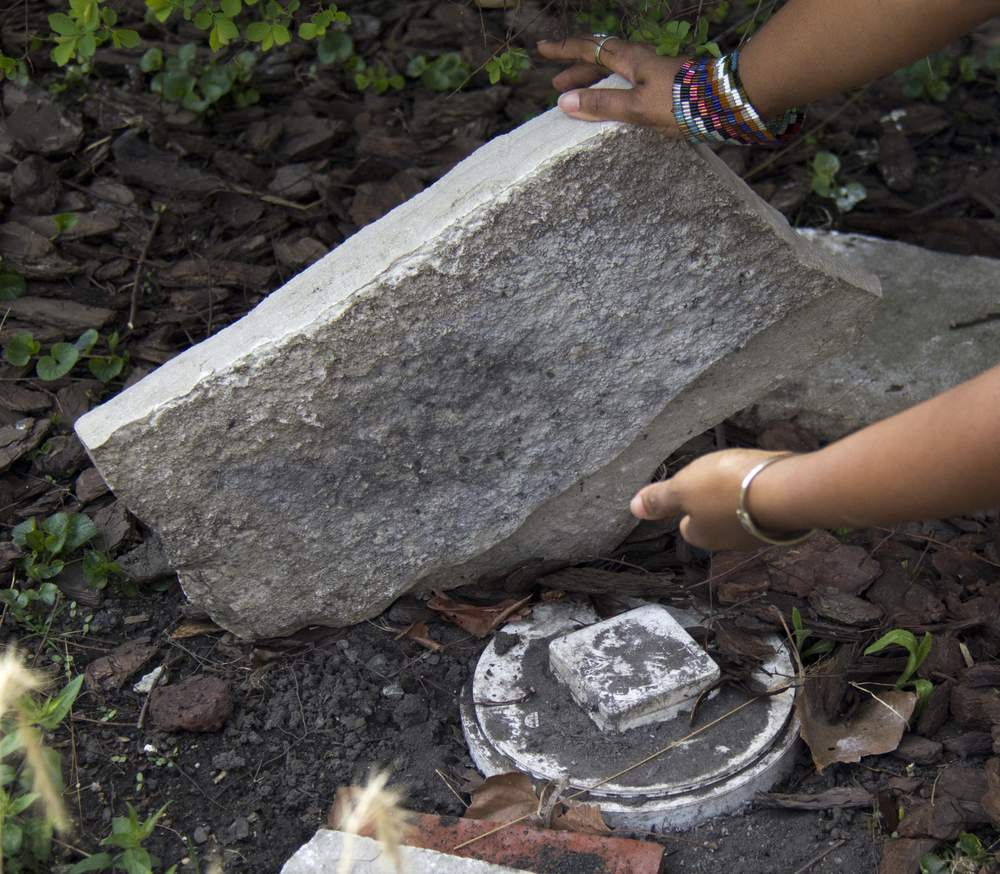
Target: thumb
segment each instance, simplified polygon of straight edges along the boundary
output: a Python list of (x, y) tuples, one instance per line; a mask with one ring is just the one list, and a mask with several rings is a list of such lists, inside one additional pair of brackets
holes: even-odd
[(679, 498), (671, 480), (667, 480), (644, 487), (634, 496), (630, 504), (630, 510), (637, 518), (650, 520), (663, 519), (674, 516), (682, 510)]

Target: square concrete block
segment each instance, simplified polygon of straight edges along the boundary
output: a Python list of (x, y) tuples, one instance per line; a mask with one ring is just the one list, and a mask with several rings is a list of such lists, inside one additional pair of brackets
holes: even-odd
[(672, 718), (693, 708), (696, 697), (720, 677), (720, 669), (664, 607), (648, 605), (555, 639), (549, 644), (549, 662), (551, 670), (567, 687), (575, 701), (587, 710), (594, 722), (604, 730), (621, 731)]

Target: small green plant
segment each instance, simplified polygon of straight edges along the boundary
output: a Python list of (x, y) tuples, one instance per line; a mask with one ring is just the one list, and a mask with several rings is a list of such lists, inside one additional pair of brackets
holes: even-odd
[(965, 83), (970, 83), (982, 82), (988, 84), (991, 80), (996, 90), (1000, 91), (1000, 46), (993, 46), (986, 52), (982, 61), (974, 55), (964, 55), (959, 58), (958, 65), (959, 79)]
[(669, 18), (669, 10), (664, 6), (652, 9), (639, 19), (635, 28), (630, 35), (631, 39), (652, 45), (658, 55), (676, 57), (686, 50), (697, 56), (710, 55), (717, 58), (721, 56), (721, 49), (717, 42), (708, 40), (709, 18), (699, 15), (694, 25), (687, 20)]
[(354, 54), (354, 43), (350, 36), (342, 30), (330, 30), (317, 42), (317, 58), (321, 64), (333, 64), (347, 62)]
[(93, 376), (103, 382), (109, 382), (119, 376), (127, 363), (127, 355), (118, 354), (119, 337), (115, 331), (104, 340), (106, 352), (97, 355), (93, 352), (102, 338), (95, 329), (87, 329), (74, 343), (60, 342), (53, 344), (46, 355), (41, 354), (41, 345), (30, 332), (19, 332), (8, 341), (3, 350), (3, 357), (8, 363), (19, 367), (28, 365), (32, 359), (36, 359), (35, 372), (38, 378), (44, 381), (52, 381), (68, 376), (80, 360), (86, 360), (88, 369)]
[[(120, 871), (126, 874), (153, 874), (161, 862), (142, 846), (149, 838), (166, 809), (167, 805), (161, 807), (144, 820), (140, 820), (138, 812), (131, 803), (127, 803), (127, 816), (113, 818), (111, 833), (101, 841), (101, 846), (114, 848), (110, 851), (99, 852), (75, 864), (68, 874), (83, 874), (95, 871)], [(167, 869), (163, 874), (174, 874), (178, 868), (174, 865)]]
[(0, 659), (0, 849), (0, 872), (11, 874), (49, 870), (53, 828), (65, 829), (69, 824), (61, 798), (62, 785), (59, 754), (44, 745), (41, 731), (54, 731), (68, 715), (82, 686), (83, 675), (75, 677), (55, 697), (36, 697), (46, 684), (43, 676), (25, 667), (12, 647)]
[(64, 569), (67, 559), (96, 536), (98, 531), (93, 521), (84, 513), (69, 513), (60, 511), (49, 516), (40, 523), (37, 517), (33, 517), (15, 526), (12, 532), (13, 543), (25, 553), (17, 564), (29, 581), (39, 583), (54, 580)]
[(259, 102), (259, 93), (249, 85), (257, 59), (251, 51), (241, 52), (226, 64), (199, 64), (196, 47), (192, 42), (181, 46), (173, 57), (165, 58), (161, 49), (155, 47), (146, 51), (140, 60), (140, 69), (147, 74), (153, 74), (149, 90), (170, 102), (197, 113), (204, 113), (229, 94), (237, 106), (243, 107)]
[(903, 80), (903, 94), (912, 99), (928, 99), (940, 102), (945, 101), (951, 92), (951, 86), (948, 81), (954, 69), (954, 62), (947, 54), (937, 53), (897, 71), (897, 76)]
[(0, 302), (12, 301), (22, 296), (26, 290), (26, 283), (24, 277), (15, 272), (2, 269), (2, 260), (0, 260)]
[(26, 84), (29, 78), (27, 64), (23, 58), (14, 58), (6, 55), (0, 50), (0, 80), (9, 79), (20, 85)]
[(888, 632), (864, 650), (864, 655), (871, 655), (880, 652), (890, 646), (899, 646), (907, 650), (907, 661), (904, 669), (894, 684), (895, 689), (902, 689), (911, 685), (917, 694), (918, 706), (923, 706), (933, 689), (933, 685), (929, 680), (913, 677), (931, 651), (933, 644), (933, 637), (928, 631), (919, 642), (911, 631), (897, 628)]
[(797, 607), (793, 607), (791, 612), (792, 620), (792, 633), (800, 658), (804, 661), (811, 658), (831, 652), (835, 646), (832, 640), (819, 640), (808, 647), (805, 646), (807, 641), (813, 634), (812, 630), (804, 626), (800, 612)]
[(102, 5), (101, 0), (69, 0), (67, 12), (57, 12), (48, 16), (48, 22), (53, 34), (54, 47), (51, 52), (51, 58), (61, 68), (74, 61), (84, 65), (90, 62), (99, 46), (109, 41), (117, 48), (133, 48), (139, 44), (140, 38), (136, 30), (117, 28), (117, 15), (113, 9)]
[(991, 855), (976, 835), (965, 832), (961, 832), (955, 845), (936, 854), (932, 853), (926, 854), (920, 858), (920, 874), (977, 874), (983, 865), (990, 861)]
[(55, 229), (55, 233), (51, 238), (53, 241), (65, 233), (73, 229), (79, 223), (79, 215), (71, 212), (66, 212), (57, 214), (52, 217)]
[(433, 91), (444, 92), (457, 91), (470, 78), (471, 70), (458, 53), (451, 52), (440, 55), (432, 60), (428, 60), (424, 55), (418, 55), (411, 59), (406, 69), (406, 75), (412, 78), (419, 79), (423, 85)]
[(531, 62), (526, 50), (519, 48), (508, 48), (502, 52), (492, 57), (486, 62), (485, 67), (490, 83), (494, 85), (503, 81), (511, 83), (518, 83), (522, 74), (531, 68)]
[(841, 212), (848, 212), (868, 196), (863, 184), (851, 182), (844, 185), (840, 184), (836, 177), (841, 167), (839, 158), (831, 152), (819, 151), (814, 157), (811, 167), (811, 190), (821, 197), (832, 199)]
[(377, 94), (385, 94), (389, 89), (400, 90), (405, 87), (405, 79), (401, 74), (391, 73), (382, 62), (370, 66), (361, 58), (353, 56), (352, 70), (354, 74), (354, 82), (359, 91), (364, 91), (370, 88)]

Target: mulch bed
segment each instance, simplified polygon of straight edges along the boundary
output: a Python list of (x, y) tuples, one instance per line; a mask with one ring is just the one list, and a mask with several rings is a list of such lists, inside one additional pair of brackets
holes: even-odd
[[(363, 779), (373, 764), (391, 767), (416, 809), (459, 815), (475, 778), (458, 722), (457, 696), (483, 644), (407, 596), (371, 623), (248, 645), (213, 627), (188, 606), (150, 536), (104, 488), (71, 430), (77, 417), (177, 354), (241, 317), (275, 288), (359, 229), (431, 183), (480, 145), (552, 105), (551, 69), (537, 67), (517, 85), (489, 86), (482, 73), (460, 94), (436, 94), (412, 82), (401, 92), (359, 94), (342, 69), (317, 64), (312, 48), (293, 44), (259, 62), (255, 82), (262, 102), (242, 110), (226, 103), (202, 117), (164, 104), (120, 52), (100, 50), (94, 75), (54, 96), (46, 88), (64, 80), (39, 51), (32, 85), (3, 84), (0, 138), (0, 246), (4, 267), (27, 278), (27, 295), (9, 304), (0, 343), (27, 329), (45, 346), (91, 329), (119, 333), (130, 364), (108, 385), (82, 374), (42, 383), (30, 369), (0, 364), (0, 537), (24, 519), (60, 510), (83, 511), (97, 521), (103, 546), (122, 560), (140, 589), (136, 597), (94, 592), (67, 570), (55, 621), (31, 634), (4, 615), (0, 636), (29, 650), (38, 663), (89, 674), (68, 729), (58, 734), (78, 830), (69, 842), (92, 852), (128, 799), (147, 812), (172, 802), (150, 845), (164, 860), (225, 858), (225, 871), (272, 872), (324, 821), (337, 786)], [(753, 662), (755, 635), (781, 628), (773, 608), (787, 618), (794, 605), (817, 637), (840, 643), (834, 672), (817, 681), (819, 701), (828, 719), (847, 718), (866, 698), (857, 683), (893, 683), (901, 668), (898, 652), (864, 657), (863, 647), (894, 626), (934, 635), (934, 647), (919, 672), (935, 689), (899, 754), (815, 772), (806, 755), (784, 792), (809, 796), (838, 787), (868, 793), (861, 805), (806, 800), (806, 811), (767, 807), (666, 839), (672, 872), (700, 872), (734, 864), (758, 872), (872, 870), (886, 846), (882, 872), (913, 870), (913, 853), (995, 821), (1000, 772), (982, 766), (1000, 732), (997, 656), (1000, 652), (1000, 525), (995, 514), (821, 538), (796, 553), (709, 557), (679, 541), (672, 526), (642, 526), (614, 555), (579, 574), (519, 574), (494, 590), (459, 593), (477, 602), (562, 589), (586, 593), (606, 616), (626, 606), (621, 593), (643, 594), (653, 573), (659, 596), (713, 611), (704, 639), (737, 682)], [(869, 233), (952, 252), (1000, 257), (1000, 96), (991, 80), (957, 84), (945, 103), (906, 99), (899, 78), (889, 78), (812, 108), (804, 140), (777, 153), (723, 149), (722, 158), (795, 223)], [(411, 56), (459, 50), (477, 68), (512, 30), (526, 42), (567, 31), (567, 18), (526, 1), (516, 15), (445, 2), (349, 4), (358, 54), (402, 70)], [(809, 162), (820, 148), (841, 155), (843, 180), (863, 182), (868, 197), (847, 214), (810, 192)], [(729, 426), (684, 446), (671, 460), (675, 466), (716, 447), (720, 434), (732, 445), (808, 447), (809, 437), (787, 426), (756, 435)], [(149, 705), (131, 684), (158, 664), (167, 666), (161, 692), (193, 677), (202, 711)], [(422, 620), (442, 649), (436, 652), (399, 632)], [(81, 216), (74, 227), (56, 236), (49, 217), (67, 211)], [(0, 541), (0, 568), (9, 580), (19, 551)], [(201, 34), (182, 28), (161, 44), (169, 50)], [(23, 37), (3, 24), (2, 45), (15, 55)], [(42, 32), (45, 9), (30, 7), (28, 26)]]

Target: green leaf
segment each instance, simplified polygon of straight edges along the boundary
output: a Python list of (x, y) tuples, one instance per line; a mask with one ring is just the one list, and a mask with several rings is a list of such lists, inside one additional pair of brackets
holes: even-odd
[(101, 18), (104, 24), (109, 27), (113, 27), (117, 22), (118, 17), (116, 12), (109, 7), (102, 7), (100, 12)]
[(194, 78), (185, 72), (164, 72), (161, 84), (163, 97), (167, 100), (175, 103), (180, 102), (191, 93), (195, 84)]
[(73, 58), (76, 52), (77, 42), (77, 38), (68, 38), (67, 41), (57, 44), (52, 50), (50, 54), (51, 59), (60, 67), (66, 66)]
[(272, 28), (273, 39), (275, 44), (279, 46), (285, 45), (289, 43), (291, 39), (290, 31), (284, 26), (276, 23)]
[(42, 728), (51, 731), (58, 727), (69, 713), (82, 687), (84, 676), (81, 674), (71, 680), (60, 692), (56, 697), (49, 700), (45, 706), (45, 715), (39, 722)]
[(91, 33), (85, 33), (79, 39), (77, 46), (77, 54), (84, 60), (91, 59), (96, 52), (97, 46), (97, 38)]
[(140, 43), (140, 36), (137, 31), (130, 29), (114, 29), (112, 32), (112, 38), (113, 44), (117, 47), (129, 49), (137, 47)]
[(46, 381), (57, 380), (68, 374), (79, 359), (79, 352), (76, 347), (69, 343), (61, 342), (53, 345), (48, 355), (39, 358), (36, 365), (36, 372), (39, 378)]
[(247, 39), (252, 42), (261, 43), (270, 36), (270, 25), (264, 22), (257, 21), (249, 24), (246, 29), (245, 34)]
[(113, 862), (113, 858), (110, 853), (103, 852), (92, 855), (77, 863), (69, 870), (69, 874), (86, 874), (86, 872), (100, 871), (104, 871), (112, 868)]
[(57, 235), (60, 235), (73, 228), (79, 223), (79, 217), (76, 213), (68, 212), (60, 213), (53, 216), (53, 220), (55, 225)]
[(29, 362), (32, 357), (40, 351), (40, 345), (29, 332), (19, 332), (4, 346), (4, 359), (14, 366), (23, 366)]
[(199, 88), (205, 99), (210, 103), (216, 102), (229, 92), (232, 87), (232, 81), (226, 69), (215, 66), (206, 70), (199, 79)]
[(908, 653), (915, 653), (917, 649), (917, 642), (915, 636), (908, 630), (896, 628), (888, 632), (864, 650), (864, 655), (870, 655), (875, 654), (893, 645), (900, 646), (907, 650)]
[(30, 792), (17, 797), (10, 806), (7, 811), (7, 816), (16, 816), (28, 809), (39, 797), (39, 794), (35, 792)]
[(95, 523), (85, 513), (73, 513), (69, 515), (64, 549), (67, 554), (71, 554), (98, 535), (98, 529)]
[(99, 333), (94, 329), (88, 329), (75, 341), (74, 345), (82, 356), (90, 352), (99, 339)]
[(332, 30), (327, 32), (317, 45), (317, 57), (321, 63), (326, 64), (342, 62), (350, 58), (354, 51), (353, 41), (345, 32), (338, 30)]
[(722, 54), (721, 49), (717, 42), (713, 41), (705, 42), (702, 47), (707, 53), (716, 58), (720, 58)]
[(44, 583), (38, 588), (39, 599), (46, 605), (50, 607), (54, 605), (59, 595), (60, 591), (57, 586), (51, 583)]
[(77, 24), (68, 16), (63, 13), (55, 13), (48, 16), (49, 25), (52, 31), (62, 36), (75, 36), (79, 34), (80, 30)]
[(221, 8), (227, 17), (231, 19), (238, 16), (242, 9), (242, 5), (241, 0), (221, 0)]
[(127, 874), (152, 874), (152, 862), (148, 851), (142, 848), (133, 848), (125, 851), (119, 859), (117, 864), (121, 866)]
[(423, 55), (417, 55), (408, 62), (406, 69), (406, 75), (412, 78), (419, 78), (424, 72), (428, 66), (427, 58)]
[(239, 30), (236, 24), (232, 20), (225, 18), (216, 20), (215, 32), (218, 32), (220, 41), (223, 46), (227, 45), (234, 40), (239, 39)]
[(2, 842), (3, 856), (8, 859), (14, 859), (19, 855), (21, 850), (23, 837), (23, 831), (21, 826), (15, 822), (5, 821), (3, 825)]
[(920, 870), (921, 874), (945, 874), (950, 869), (946, 862), (933, 854), (926, 854), (920, 858)]
[(826, 654), (830, 652), (834, 649), (834, 642), (829, 640), (821, 640), (810, 646), (800, 655), (804, 659), (808, 659), (818, 655)]
[(37, 521), (36, 517), (32, 517), (15, 526), (12, 530), (12, 539), (15, 545), (23, 549), (27, 544), (28, 535), (38, 531)]
[(197, 54), (197, 46), (193, 43), (185, 43), (178, 49), (176, 57), (183, 69), (187, 69), (196, 60)]
[(139, 65), (141, 70), (146, 73), (156, 72), (162, 69), (164, 59), (162, 49), (155, 47), (147, 50), (140, 59)]
[(207, 30), (213, 26), (213, 13), (207, 8), (202, 8), (194, 17), (193, 22), (196, 27), (201, 30)]
[(813, 171), (818, 175), (828, 179), (832, 179), (840, 169), (840, 162), (838, 157), (832, 153), (827, 151), (820, 151), (815, 156), (813, 160)]
[(865, 187), (861, 183), (855, 182), (851, 182), (843, 186), (836, 190), (835, 202), (838, 208), (843, 212), (848, 212), (868, 196)]
[(320, 30), (313, 22), (304, 22), (299, 27), (298, 34), (301, 39), (308, 40), (315, 39), (318, 35)]
[(125, 359), (121, 356), (113, 355), (92, 358), (88, 360), (88, 368), (92, 375), (103, 382), (108, 382), (117, 377), (122, 371), (125, 364)]

